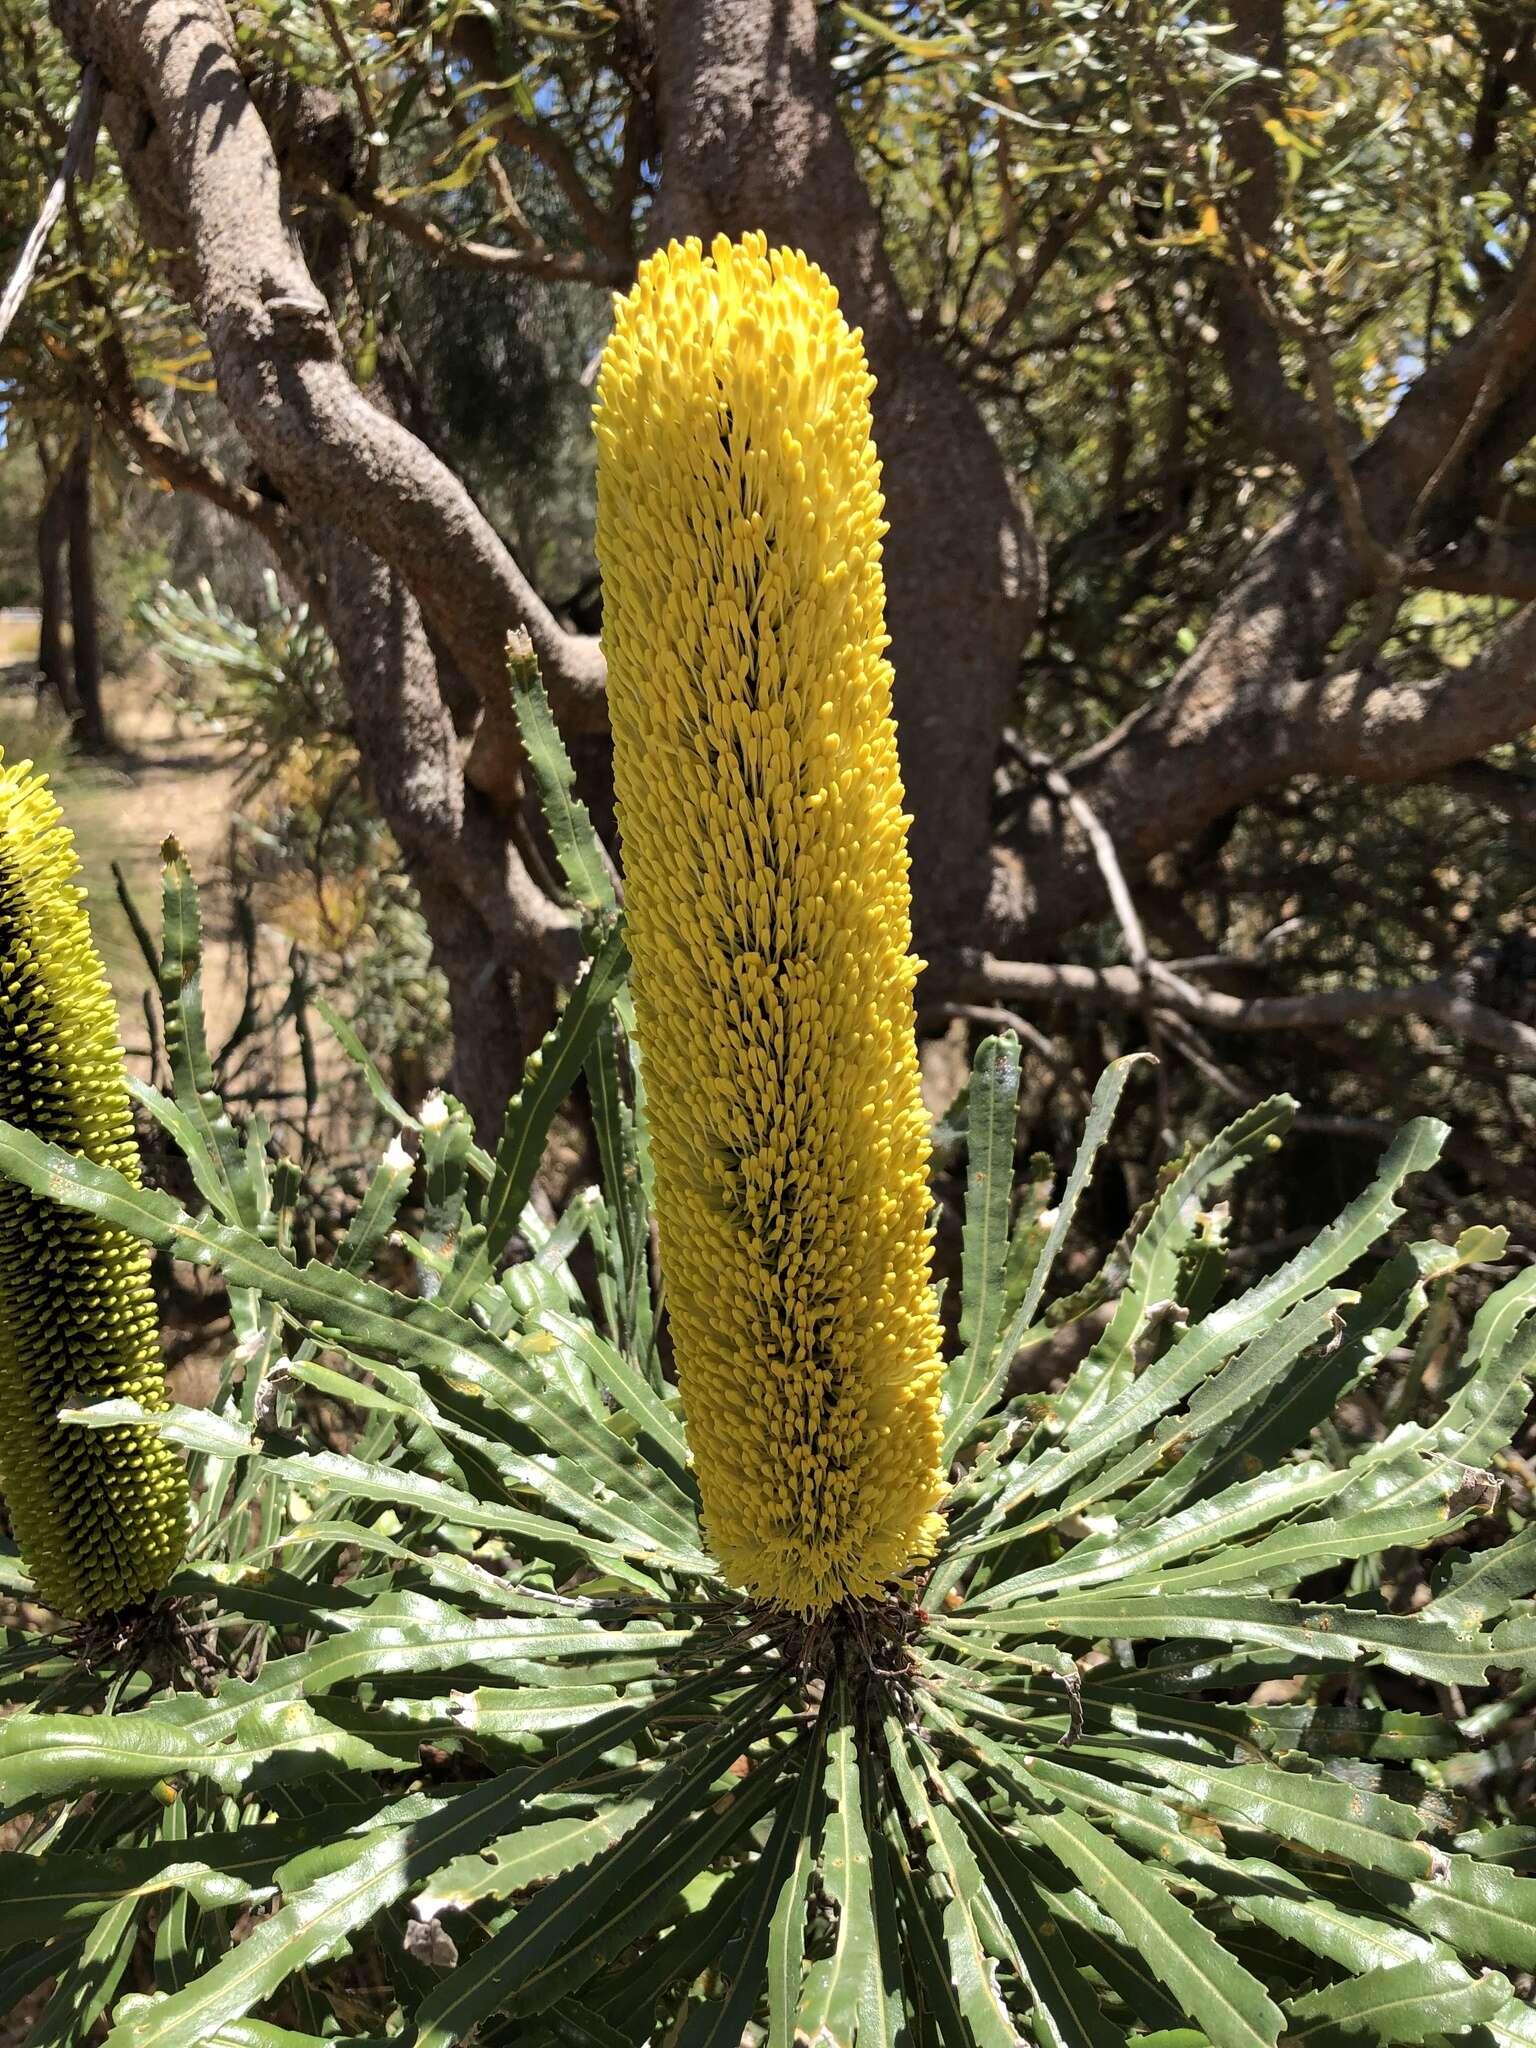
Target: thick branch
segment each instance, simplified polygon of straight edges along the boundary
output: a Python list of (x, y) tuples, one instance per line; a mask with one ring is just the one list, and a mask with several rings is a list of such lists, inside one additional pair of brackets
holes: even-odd
[(1291, 773), (1314, 772), (1377, 784), (1396, 784), (1422, 779), (1518, 736), (1536, 722), (1536, 603), (1518, 612), (1471, 662), (1422, 684), (1397, 683), (1375, 674), (1344, 674), (1289, 686), (1282, 716), (1292, 729), (1288, 744), (1297, 762)]
[(505, 835), (463, 783), (452, 726), (445, 710), (418, 609), (399, 583), (357, 543), (333, 531), (302, 535), (302, 566), (334, 645), (363, 767), (417, 890), (437, 961), (448, 982), (454, 1030), (453, 1084), (487, 1137), (495, 1130), (522, 1068), (516, 996), (520, 974), (532, 965), (552, 974), (570, 970), (580, 948), (569, 922), (533, 886)]
[(1495, 530), (1479, 533), (1410, 568), (1407, 579), (1410, 585), (1464, 595), (1500, 598), (1523, 603), (1536, 600), (1536, 539), (1529, 532), (1516, 535)]
[[(1070, 767), (1070, 782), (1111, 830), (1121, 858), (1132, 872), (1274, 785), (1303, 774), (1395, 785), (1430, 779), (1536, 725), (1536, 604), (1517, 613), (1471, 662), (1424, 683), (1397, 682), (1373, 672), (1302, 676), (1280, 669), (1273, 639), (1302, 608), (1277, 563), (1272, 587), (1250, 577), (1247, 610), (1234, 610), (1222, 642), (1201, 669), (1200, 658), (1154, 702)], [(1000, 929), (1038, 946), (1053, 940), (1098, 909), (1099, 874), (1084, 836), (1068, 830), (1058, 803), (1044, 790), (1027, 808), (1012, 844), (1018, 870), (1000, 874)], [(1007, 890), (1028, 887), (1023, 914), (1014, 921)]]
[[(1225, 96), (1223, 128), (1227, 151), (1237, 175), (1228, 229), (1238, 262), (1265, 274), (1281, 197), (1274, 145), (1263, 124), (1280, 112), (1286, 59), (1285, 0), (1230, 0), (1232, 33), (1225, 47), (1263, 67), (1262, 73), (1238, 85)], [(1214, 280), (1221, 352), (1233, 409), (1254, 442), (1306, 475), (1320, 468), (1325, 450), (1318, 419), (1285, 373), (1277, 327), (1268, 319), (1260, 294), (1240, 268), (1223, 267)]]
[(1489, 762), (1469, 761), (1455, 766), (1437, 775), (1434, 780), (1483, 806), (1500, 812), (1512, 823), (1526, 832), (1536, 832), (1536, 777), (1501, 768)]
[(322, 615), (337, 652), (359, 748), (383, 813), (419, 882), (429, 874), (454, 885), (481, 917), (500, 963), (510, 972), (534, 968), (553, 981), (570, 980), (582, 954), (573, 919), (539, 889), (482, 797), (464, 787), (453, 726), (437, 684), (435, 668), (416, 604), (382, 565), (355, 542), (331, 529), (314, 549), (325, 580), (321, 588)]
[[(1350, 519), (1327, 481), (1320, 482), (1268, 534), (1234, 582), (1200, 645), (1157, 697), (1067, 767), (1068, 778), (1104, 822), (1130, 872), (1275, 784), (1303, 774), (1397, 782), (1422, 779), (1526, 730), (1536, 719), (1536, 625), (1522, 612), (1474, 662), (1427, 685), (1393, 685), (1372, 672), (1327, 675), (1332, 648), (1355, 603), (1375, 590), (1382, 550), (1406, 558), (1428, 519), (1453, 523), (1439, 545), (1455, 544), (1453, 509), (1470, 526), (1479, 505), (1467, 482), (1482, 475), (1489, 440), (1508, 453), (1512, 436), (1536, 425), (1521, 395), (1536, 383), (1536, 244), (1533, 238), (1500, 301), (1465, 339), (1421, 375), (1375, 440), (1350, 462)], [(995, 942), (1006, 951), (1043, 949), (1097, 908), (1097, 875), (1087, 842), (1044, 791), (1017, 816), (996, 870), (992, 905)], [(1373, 541), (1362, 560), (1360, 526)]]

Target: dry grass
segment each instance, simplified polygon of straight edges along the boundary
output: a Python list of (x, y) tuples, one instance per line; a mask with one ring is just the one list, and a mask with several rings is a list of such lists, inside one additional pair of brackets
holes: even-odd
[(20, 618), (7, 614), (0, 614), (0, 670), (15, 665), (36, 663), (38, 651), (38, 626), (35, 619)]

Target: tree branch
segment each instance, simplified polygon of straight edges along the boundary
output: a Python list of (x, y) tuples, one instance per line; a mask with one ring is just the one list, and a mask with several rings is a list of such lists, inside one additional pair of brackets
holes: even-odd
[(1536, 538), (1528, 533), (1516, 535), (1496, 529), (1481, 531), (1408, 568), (1405, 580), (1413, 587), (1435, 589), (1461, 595), (1491, 597), (1520, 602), (1536, 601)]
[(1287, 692), (1289, 719), (1300, 732), (1292, 741), (1301, 755), (1292, 773), (1315, 772), (1381, 785), (1419, 781), (1516, 737), (1536, 722), (1536, 606), (1533, 602), (1514, 615), (1471, 662), (1422, 684), (1407, 684), (1370, 672), (1354, 672), (1291, 685)]
[(1320, 469), (1326, 452), (1317, 416), (1287, 376), (1280, 348), (1281, 334), (1268, 313), (1262, 289), (1279, 210), (1280, 188), (1274, 146), (1264, 124), (1279, 113), (1287, 55), (1284, 0), (1231, 0), (1227, 10), (1233, 27), (1225, 47), (1261, 67), (1259, 73), (1233, 87), (1224, 99), (1223, 137), (1237, 178), (1225, 225), (1233, 263), (1216, 270), (1214, 292), (1220, 348), (1233, 410), (1254, 442), (1306, 476)]
[[(488, 126), (499, 140), (542, 163), (549, 170), (591, 244), (626, 274), (634, 268), (628, 204), (605, 210), (588, 187), (567, 144), (552, 128), (520, 117), (507, 99), (500, 99)], [(450, 36), (454, 49), (467, 62), (489, 96), (499, 91), (500, 72), (495, 29), (481, 16), (467, 10), (456, 17)]]
[[(1152, 702), (1064, 771), (1112, 833), (1121, 862), (1132, 872), (1275, 785), (1305, 774), (1391, 785), (1426, 780), (1520, 735), (1536, 723), (1536, 604), (1513, 616), (1471, 662), (1428, 681), (1409, 684), (1372, 670), (1297, 676), (1286, 663), (1286, 636), (1302, 640), (1309, 586), (1302, 572), (1317, 573), (1316, 559), (1284, 560), (1284, 526), (1265, 545), (1187, 669)], [(1060, 809), (1045, 793), (1022, 807), (1001, 860), (995, 904), (1005, 943), (1049, 944), (1095, 910), (1099, 873), (1085, 834), (1064, 831)]]
[(252, 526), (276, 550), (283, 544), (287, 523), (282, 510), (256, 491), (227, 477), (217, 466), (186, 451), (164, 431), (136, 387), (120, 338), (111, 330), (97, 353), (101, 373), (94, 390), (103, 415), (151, 473), (174, 488), (186, 490)]
[[(1429, 981), (1405, 987), (1329, 991), (1299, 996), (1243, 998), (1172, 983), (1154, 983), (1152, 999), (1156, 1005), (1219, 1031), (1246, 1033), (1325, 1030), (1352, 1023), (1415, 1018), (1437, 1023), (1465, 1040), (1504, 1055), (1523, 1068), (1536, 1068), (1536, 1030), (1459, 994), (1448, 982)], [(1134, 1011), (1142, 1009), (1147, 993), (1145, 981), (1129, 967), (1092, 968), (1068, 964), (1027, 963), (986, 957), (965, 992), (981, 1002), (1001, 1002), (1015, 1008), (1070, 1002), (1103, 1011)]]
[[(1157, 696), (1066, 767), (1068, 779), (1105, 823), (1129, 872), (1271, 787), (1303, 773), (1393, 783), (1423, 779), (1525, 731), (1536, 719), (1536, 627), (1525, 612), (1506, 625), (1476, 660), (1428, 685), (1391, 684), (1372, 669), (1326, 674), (1337, 638), (1355, 602), (1372, 594), (1376, 583), (1330, 481), (1320, 481), (1260, 542), (1220, 603), (1199, 646)], [(1483, 475), (1490, 440), (1505, 460), (1536, 427), (1536, 376), (1536, 237), (1531, 238), (1500, 301), (1468, 336), (1422, 373), (1376, 438), (1349, 461), (1351, 513), (1379, 548), (1406, 556), (1424, 521), (1435, 519), (1442, 549), (1479, 515), (1480, 497), (1466, 486)], [(994, 872), (993, 944), (1008, 952), (1043, 949), (1094, 910), (1096, 872), (1090, 847), (1043, 793), (1013, 817)]]
[(579, 251), (557, 251), (538, 240), (515, 249), (454, 236), (379, 189), (342, 193), (320, 179), (305, 180), (306, 189), (349, 219), (370, 217), (438, 259), (468, 269), (612, 286), (626, 283), (633, 273), (633, 265), (608, 258), (596, 258)]
[(218, 376), (221, 397), (262, 468), (291, 502), (320, 524), (344, 517), (351, 532), (401, 577), (481, 698), (495, 742), (482, 749), (476, 770), (504, 795), (515, 789), (517, 752), (503, 672), (505, 634), (518, 624), (527, 627), (560, 713), (572, 727), (590, 729), (604, 721), (602, 660), (596, 642), (561, 630), (460, 481), (418, 439), (370, 403), (352, 382), (341, 360), (340, 339), (284, 220), (278, 164), (233, 50), (229, 20), (217, 0), (54, 0), (61, 27), (79, 54), (98, 59), (113, 84), (107, 113), (130, 179), (148, 127), (196, 271), (199, 307)]
[(1481, 805), (1501, 812), (1512, 823), (1529, 832), (1536, 832), (1536, 777), (1501, 768), (1489, 762), (1467, 761), (1440, 773), (1432, 779)]

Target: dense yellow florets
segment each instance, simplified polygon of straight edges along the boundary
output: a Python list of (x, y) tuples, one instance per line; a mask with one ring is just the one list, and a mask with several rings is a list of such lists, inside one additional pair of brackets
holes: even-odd
[(873, 381), (827, 277), (802, 255), (749, 238), (672, 246), (647, 261), (618, 313), (599, 381), (598, 545), (635, 1004), (646, 1073), (664, 1271), (687, 1422), (711, 1545), (732, 1580), (786, 1609), (813, 1616), (847, 1596), (867, 1595), (931, 1551), (938, 1527), (940, 1336), (930, 1282), (928, 1139), (915, 1052), (908, 860), (883, 618), (882, 500), (868, 404)]
[[(0, 1183), (0, 1485), (16, 1539), (43, 1602), (76, 1619), (111, 1612), (163, 1587), (184, 1550), (187, 1492), (183, 1460), (148, 1427), (126, 1425), (98, 1431), (57, 1423), (59, 1408), (127, 1396), (154, 1410), (166, 1404), (147, 1251), (125, 1233), (8, 1182)], [(137, 1181), (139, 1173), (114, 1005), (83, 905), (73, 840), (44, 781), (25, 764), (0, 764), (0, 1118)]]

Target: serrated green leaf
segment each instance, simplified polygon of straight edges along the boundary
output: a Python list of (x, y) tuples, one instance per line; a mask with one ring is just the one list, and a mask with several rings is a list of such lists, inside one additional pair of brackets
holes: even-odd
[(1194, 2018), (1225, 2048), (1274, 2048), (1283, 2024), (1281, 2014), (1257, 1980), (1222, 1949), (1208, 1929), (1133, 1858), (1079, 1816), (1067, 1813), (1030, 1815), (1027, 1831), (1078, 1879), (1098, 1905), (1114, 1920), (1148, 1965)]
[(1030, 2019), (1040, 2048), (1120, 2048), (1124, 2038), (1103, 2013), (1101, 1994), (1078, 1967), (1045, 1898), (1036, 1888), (1015, 1845), (966, 1797), (959, 1801), (977, 1863), (1013, 1942), (1015, 1961), (1032, 2001)]
[[(1315, 1506), (1339, 1493), (1348, 1482), (1348, 1474), (1310, 1463), (1264, 1473), (1170, 1516), (1149, 1528), (1138, 1524), (1077, 1543), (1057, 1561), (1032, 1568), (968, 1596), (969, 1608), (993, 1608), (1071, 1588), (1080, 1592), (1107, 1582), (1118, 1582), (1134, 1570), (1144, 1576), (1193, 1553), (1237, 1545), (1238, 1539), (1266, 1523)], [(1013, 1540), (1006, 1534), (974, 1544), (971, 1554), (983, 1554), (996, 1543)]]
[(1469, 1555), (1452, 1556), (1444, 1584), (1421, 1612), (1429, 1619), (1457, 1625), (1475, 1624), (1504, 1615), (1516, 1601), (1536, 1592), (1536, 1525), (1532, 1525), (1498, 1546)]
[(642, 1797), (616, 1803), (594, 1815), (571, 1815), (531, 1823), (512, 1832), (486, 1841), (472, 1853), (443, 1866), (411, 1902), (417, 1919), (433, 1920), (444, 1912), (463, 1910), (483, 1899), (502, 1898), (580, 1866), (615, 1843), (649, 1811), (650, 1801)]
[(1536, 1969), (1536, 1877), (1521, 1875), (1499, 1864), (1461, 1855), (1440, 1858), (1432, 1879), (1413, 1882), (1403, 1897), (1398, 1887), (1383, 1887), (1383, 1893), (1419, 1931), (1448, 1942), (1461, 1954), (1524, 1970)]
[(33, 2022), (27, 2036), (28, 2048), (75, 2048), (88, 2037), (122, 1981), (135, 1948), (138, 1901), (130, 1898), (113, 1903), (96, 1921), (66, 1969), (61, 1969), (48, 2001)]
[[(1137, 1052), (1111, 1062), (1096, 1084), (1082, 1139), (1051, 1226), (1022, 1299), (996, 1348), (995, 1356), (1005, 1372), (1029, 1332), (1058, 1255), (1074, 1220), (1076, 1209), (1134, 1066), (1149, 1056)], [(992, 1390), (990, 1382), (978, 1390), (970, 1402), (968, 1419), (956, 1411), (946, 1431), (946, 1439), (958, 1447), (967, 1432), (974, 1430), (986, 1413)]]
[(1174, 1300), (1181, 1262), (1194, 1236), (1206, 1197), (1226, 1184), (1243, 1165), (1280, 1140), (1296, 1111), (1290, 1097), (1278, 1096), (1255, 1105), (1203, 1146), (1162, 1191), (1132, 1250), (1128, 1275), (1109, 1325), (1073, 1375), (1056, 1406), (1063, 1438), (1069, 1445), (1080, 1441), (1114, 1400), (1123, 1397), (1134, 1368), (1134, 1347), (1156, 1305)]
[(197, 1132), (199, 1156), (216, 1176), (221, 1191), (214, 1205), (224, 1218), (254, 1227), (260, 1215), (240, 1141), (214, 1089), (214, 1075), (205, 1035), (202, 990), (202, 937), (196, 887), (187, 864), (174, 840), (168, 840), (162, 876), (163, 940), (158, 977), (167, 1052), (174, 1082), (175, 1107)]
[(238, 1790), (264, 1761), (280, 1750), (288, 1769), (307, 1755), (368, 1769), (394, 1769), (397, 1759), (325, 1718), (311, 1702), (329, 1689), (361, 1679), (474, 1668), (494, 1669), (618, 1651), (660, 1658), (687, 1645), (691, 1631), (610, 1630), (578, 1618), (551, 1624), (511, 1616), (483, 1622), (452, 1615), (415, 1621), (365, 1612), (359, 1623), (292, 1656), (273, 1660), (254, 1682), (226, 1681), (212, 1701), (183, 1694), (150, 1711), (118, 1716), (84, 1715), (15, 1716), (0, 1724), (0, 1760), (7, 1794), (19, 1803), (62, 1797), (93, 1787), (149, 1785), (182, 1774), (208, 1778), (225, 1789)]
[(961, 1612), (946, 1620), (943, 1633), (978, 1647), (986, 1636), (1045, 1631), (1058, 1638), (1150, 1640), (1176, 1638), (1268, 1646), (1305, 1657), (1344, 1662), (1372, 1656), (1393, 1670), (1450, 1684), (1480, 1684), (1491, 1659), (1496, 1662), (1497, 1637), (1474, 1644), (1442, 1624), (1424, 1624), (1418, 1616), (1391, 1616), (1364, 1609), (1228, 1594), (1160, 1598), (1105, 1590), (1028, 1604), (1018, 1613)]
[(996, 1378), (994, 1356), (1001, 1331), (1020, 1082), (1019, 1042), (1012, 1032), (984, 1039), (977, 1051), (969, 1085), (968, 1150), (962, 1254), (962, 1286), (958, 1351), (944, 1375), (943, 1411), (947, 1419), (942, 1460), (949, 1464), (978, 1412), (983, 1412)]
[[(466, 1789), (421, 1818), (373, 1832), (349, 1861), (288, 1895), (284, 1906), (193, 1984), (143, 2015), (124, 2018), (113, 2031), (107, 2048), (194, 2048), (212, 2027), (241, 2018), (305, 1965), (334, 1953), (345, 1937), (387, 1906), (417, 1890), (440, 1869), (476, 1852), (484, 1842), (511, 1832), (511, 1824), (543, 1794), (565, 1784), (615, 1744), (643, 1728), (660, 1708), (654, 1699), (612, 1716), (599, 1716), (592, 1730), (532, 1771), (521, 1770)], [(692, 1682), (671, 1696), (687, 1698), (713, 1679)]]
[(1405, 1878), (1425, 1878), (1444, 1860), (1419, 1838), (1422, 1823), (1415, 1808), (1335, 1779), (1261, 1765), (1241, 1765), (1208, 1772), (1164, 1757), (1147, 1757), (1145, 1770), (1187, 1797), (1195, 1807), (1219, 1821), (1234, 1821), (1361, 1866)]
[(811, 1966), (799, 2002), (797, 2037), (817, 2048), (848, 2048), (853, 2040), (861, 1997), (872, 1966), (876, 1931), (870, 1872), (870, 1853), (863, 1814), (864, 1788), (858, 1734), (846, 1692), (838, 1700), (839, 1719), (829, 1738), (824, 1787), (824, 1822), (819, 1851), (823, 1886), (837, 1908), (837, 1925), (832, 1953)]
[(1492, 2016), (1509, 1997), (1508, 1983), (1493, 1974), (1474, 1980), (1454, 1961), (1427, 1960), (1375, 1971), (1303, 1995), (1288, 2002), (1287, 2040), (1296, 2043), (1330, 2043), (1363, 2037), (1384, 2043), (1419, 2043), (1446, 2033), (1455, 2034)]
[[(725, 1990), (692, 2012), (679, 2040), (679, 2048), (739, 2048), (744, 2032), (762, 2004), (768, 1959), (778, 1917), (788, 1895), (792, 1911), (801, 1852), (809, 1845), (811, 1821), (825, 1747), (825, 1702), (810, 1746), (800, 1760), (794, 1795), (781, 1801), (770, 1836), (759, 1857), (731, 1937), (716, 1969), (725, 1982)], [(794, 2006), (786, 2001), (781, 2024), (787, 2023)], [(770, 1989), (770, 2021), (774, 2012)]]
[(556, 724), (535, 657), (530, 648), (526, 653), (509, 649), (509, 688), (519, 731), (539, 792), (541, 805), (565, 882), (578, 906), (593, 916), (617, 911), (617, 900), (607, 861), (586, 807), (577, 796), (575, 771)]
[(592, 1048), (601, 1020), (627, 972), (628, 956), (621, 929), (608, 932), (542, 1046), (528, 1058), (520, 1088), (508, 1106), (503, 1131), (494, 1158), (492, 1176), (478, 1220), (485, 1231), (485, 1258), (492, 1267), (506, 1248), (531, 1193), (551, 1121), (573, 1085)]
[(671, 1892), (681, 1888), (742, 1826), (774, 1784), (783, 1756), (758, 1766), (735, 1801), (699, 1810), (716, 1778), (770, 1715), (779, 1689), (774, 1685), (755, 1694), (723, 1723), (724, 1737), (667, 1765), (650, 1818), (595, 1862), (551, 1883), (501, 1925), (420, 2007), (416, 2048), (450, 2048), (490, 2010), (515, 2001), (518, 2011), (538, 2012), (579, 1988), (604, 1961), (651, 1924)]
[(997, 1908), (987, 1894), (979, 1865), (955, 1816), (934, 1803), (909, 1747), (909, 1739), (898, 1718), (888, 1717), (885, 1726), (886, 1745), (898, 1793), (907, 1815), (911, 1840), (924, 1854), (930, 1892), (938, 1899), (954, 1999), (976, 2048), (1013, 2048), (1018, 2038), (996, 1972), (1001, 1942), (989, 1942), (983, 1929), (983, 1914), (995, 1921)]
[[(1277, 1316), (1339, 1276), (1401, 1213), (1393, 1198), (1405, 1179), (1432, 1166), (1447, 1136), (1445, 1125), (1423, 1117), (1406, 1126), (1390, 1150), (1373, 1185), (1286, 1266), (1238, 1299), (1219, 1308), (1179, 1340), (1126, 1389), (1070, 1433), (1067, 1447), (1058, 1461), (1038, 1460), (1036, 1492), (1058, 1493), (1067, 1481), (1101, 1461), (1123, 1441), (1142, 1432), (1192, 1391), (1234, 1349)], [(1069, 1511), (1097, 1497), (1092, 1489), (1080, 1500), (1069, 1501)]]
[(605, 1342), (591, 1326), (560, 1312), (544, 1311), (538, 1318), (538, 1328), (571, 1349), (622, 1410), (638, 1423), (661, 1452), (663, 1469), (686, 1497), (693, 1491), (688, 1468), (688, 1449), (682, 1426), (655, 1390), (614, 1345)]

